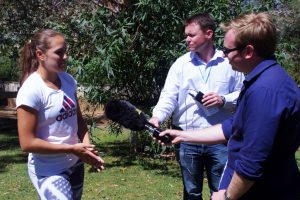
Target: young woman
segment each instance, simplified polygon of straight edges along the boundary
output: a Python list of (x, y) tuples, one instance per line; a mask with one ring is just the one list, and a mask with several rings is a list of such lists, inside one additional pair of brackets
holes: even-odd
[(82, 194), (84, 175), (84, 171), (83, 162), (90, 164), (99, 170), (103, 169), (103, 161), (94, 148), (94, 145), (90, 144), (88, 129), (82, 117), (76, 96), (76, 82), (72, 76), (64, 71), (67, 59), (67, 48), (64, 37), (62, 34), (53, 30), (47, 29), (38, 32), (26, 43), (21, 51), (21, 57), (20, 61), (23, 71), (21, 82), (21, 87), (18, 93), (16, 102), (17, 104), (18, 128), (20, 144), (23, 151), (29, 152), (28, 159), (28, 172), (31, 180), (38, 193), (40, 199), (80, 199)]

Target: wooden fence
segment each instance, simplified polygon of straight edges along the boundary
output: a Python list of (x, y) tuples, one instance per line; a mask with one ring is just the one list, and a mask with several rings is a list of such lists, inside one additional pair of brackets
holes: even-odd
[(6, 81), (4, 82), (0, 82), (0, 106), (14, 107), (15, 105), (15, 99), (17, 95), (18, 90), (20, 87), (20, 86), (19, 82), (16, 82)]

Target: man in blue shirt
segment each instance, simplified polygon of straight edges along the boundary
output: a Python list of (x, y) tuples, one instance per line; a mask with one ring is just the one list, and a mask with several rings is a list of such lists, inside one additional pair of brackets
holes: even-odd
[(185, 142), (206, 143), (210, 144), (228, 141), (228, 162), (223, 173), (218, 192), (214, 193), (212, 199), (231, 200), (239, 199), (260, 200), (271, 199), (300, 200), (300, 174), (295, 157), (295, 153), (300, 145), (300, 91), (297, 85), (288, 75), (276, 61), (273, 55), (276, 48), (276, 29), (269, 15), (264, 13), (255, 14), (251, 13), (239, 17), (226, 24), (221, 24), (221, 28), (225, 31), (224, 46), (223, 52), (235, 70), (247, 74), (237, 104), (237, 109), (233, 116), (222, 123), (209, 128), (196, 131), (185, 131), (167, 130), (160, 135), (170, 134), (173, 139), (171, 143)]

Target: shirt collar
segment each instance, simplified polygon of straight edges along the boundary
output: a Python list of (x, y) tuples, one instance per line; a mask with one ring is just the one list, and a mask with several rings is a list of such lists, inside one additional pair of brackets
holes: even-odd
[(201, 58), (200, 58), (196, 52), (190, 52), (190, 61), (194, 63), (195, 65), (199, 65), (203, 64), (208, 66), (213, 65), (217, 60), (217, 62), (221, 60), (224, 60), (223, 55), (221, 50), (215, 48), (215, 51), (213, 56), (207, 64), (205, 64)]
[(276, 64), (277, 64), (277, 62), (275, 58), (271, 59), (264, 60), (260, 63), (247, 75), (246, 76), (244, 82), (245, 86), (249, 85), (249, 84), (257, 78), (262, 73), (267, 69)]

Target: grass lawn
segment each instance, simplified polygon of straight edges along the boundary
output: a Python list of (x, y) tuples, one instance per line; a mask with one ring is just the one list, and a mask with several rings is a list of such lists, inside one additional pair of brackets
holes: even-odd
[[(129, 155), (128, 135), (124, 134), (117, 136), (106, 134), (103, 130), (96, 133), (97, 144), (104, 160), (106, 161), (106, 170), (100, 173), (93, 172), (90, 166), (86, 166), (86, 170), (85, 183), (83, 195), (83, 200), (129, 200), (133, 199), (142, 200), (154, 200), (158, 199), (171, 200), (182, 199), (182, 186), (180, 170), (175, 160), (163, 160), (155, 159), (143, 156), (133, 157)], [(27, 155), (20, 151), (16, 129), (11, 131), (0, 131), (0, 199), (13, 200), (19, 199), (26, 200), (38, 199), (27, 174)], [(207, 184), (205, 184), (204, 193), (204, 199), (209, 199)], [(300, 152), (296, 153), (298, 165), (300, 167)]]
[[(126, 199), (148, 200), (155, 199), (178, 200), (182, 198), (182, 186), (180, 170), (175, 160), (163, 160), (155, 159), (143, 156), (134, 157), (129, 155), (128, 135), (124, 134), (117, 136), (108, 134), (103, 130), (96, 133), (97, 145), (106, 163), (106, 170), (100, 173), (94, 172), (90, 166), (86, 165), (85, 182), (83, 196), (82, 200), (113, 200)], [(0, 199), (11, 200), (21, 199), (26, 200), (38, 199), (35, 191), (31, 183), (27, 174), (27, 154), (20, 151), (18, 140), (17, 131), (14, 130), (10, 131), (0, 131)], [(205, 189), (205, 199), (209, 199), (208, 189)]]

